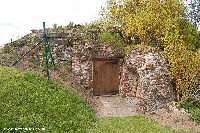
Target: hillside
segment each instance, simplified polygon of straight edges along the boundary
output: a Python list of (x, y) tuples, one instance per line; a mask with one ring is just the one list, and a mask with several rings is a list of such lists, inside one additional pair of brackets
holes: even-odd
[(60, 132), (64, 131), (69, 132), (87, 132), (87, 129), (89, 129), (94, 121), (94, 115), (92, 110), (89, 104), (83, 98), (79, 96), (69, 88), (65, 88), (59, 83), (52, 81), (48, 81), (46, 78), (42, 77), (35, 73), (25, 72), (20, 71), (14, 68), (0, 67), (0, 87), (1, 85), (0, 94), (0, 129), (2, 132), (3, 128), (9, 128), (13, 127), (18, 128), (45, 128), (45, 132)]

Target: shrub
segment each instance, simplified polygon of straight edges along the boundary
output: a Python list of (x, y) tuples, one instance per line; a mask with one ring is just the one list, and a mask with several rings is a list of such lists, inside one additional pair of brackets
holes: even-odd
[(99, 37), (100, 42), (107, 43), (108, 43), (115, 46), (116, 47), (120, 48), (124, 46), (125, 46), (125, 44), (122, 37), (118, 34), (120, 33), (110, 32), (102, 32)]
[(187, 99), (187, 101), (181, 102), (179, 107), (187, 109), (193, 116), (192, 115), (193, 120), (200, 123), (200, 103), (199, 99), (198, 99), (191, 98)]
[[(166, 45), (165, 48), (165, 52), (167, 53), (170, 65), (171, 74), (174, 79), (176, 83), (176, 96), (178, 101), (185, 100), (193, 94), (197, 89), (198, 88), (191, 88), (190, 85), (193, 84), (193, 78), (197, 73), (199, 71), (200, 65), (200, 50), (196, 49), (195, 46), (195, 44), (198, 43), (191, 39), (193, 38), (186, 40), (187, 36), (181, 35), (180, 34), (178, 30), (174, 33), (173, 32), (169, 33), (172, 35), (166, 35), (165, 41)], [(196, 43), (194, 44), (190, 44), (192, 43)]]

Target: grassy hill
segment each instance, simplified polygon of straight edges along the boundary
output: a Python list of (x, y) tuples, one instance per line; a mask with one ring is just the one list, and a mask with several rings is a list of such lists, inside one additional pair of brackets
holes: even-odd
[(61, 84), (52, 81), (48, 81), (46, 78), (42, 77), (35, 73), (23, 72), (13, 68), (0, 67), (0, 130), (1, 132), (5, 128), (45, 128), (45, 132), (86, 132), (91, 126), (94, 120), (94, 115), (91, 108), (87, 102), (82, 98), (69, 89), (64, 88)]

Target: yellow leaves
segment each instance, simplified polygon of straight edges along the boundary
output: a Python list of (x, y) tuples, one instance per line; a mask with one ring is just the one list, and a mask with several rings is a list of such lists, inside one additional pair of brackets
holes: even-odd
[(163, 38), (163, 41), (166, 43), (165, 50), (168, 55), (169, 60), (170, 64), (171, 75), (173, 76), (176, 81), (177, 96), (178, 100), (181, 100), (181, 96), (187, 97), (187, 95), (188, 97), (193, 90), (188, 90), (188, 88), (192, 78), (200, 67), (200, 53), (199, 55), (197, 50), (197, 52), (190, 50), (190, 46), (188, 45), (186, 40), (187, 36), (182, 34), (179, 33), (181, 33), (180, 30), (176, 29), (178, 31), (171, 32), (171, 31), (166, 34), (165, 38)]
[(137, 44), (139, 45), (129, 45), (125, 47), (126, 54), (127, 52), (128, 54), (131, 50), (135, 49), (139, 49), (144, 51), (147, 50), (151, 49), (152, 47), (147, 44), (143, 45), (141, 44)]
[(125, 35), (128, 36), (136, 34), (141, 38), (145, 40), (147, 40), (147, 36), (151, 35), (148, 33), (151, 32), (151, 34), (154, 38), (161, 33), (161, 34), (165, 34), (161, 31), (163, 31), (163, 18), (161, 21), (161, 19), (163, 15), (160, 13), (161, 9), (161, 5), (162, 5), (159, 0), (153, 0), (155, 1), (149, 0), (111, 0), (109, 3), (107, 12), (110, 12), (109, 16), (107, 17), (112, 18), (111, 21), (116, 21), (116, 19), (123, 21), (124, 31)]
[[(197, 45), (199, 34), (198, 36), (197, 30), (187, 19), (186, 21), (184, 12), (185, 8), (183, 4), (180, 0), (126, 0), (111, 0), (112, 2), (108, 5), (107, 16), (108, 20), (112, 23), (114, 27), (119, 24), (122, 26), (119, 30), (127, 37), (136, 36), (140, 39), (139, 43), (146, 45), (149, 44), (159, 44), (158, 46), (164, 49), (168, 56), (170, 64), (171, 74), (176, 80), (178, 92), (177, 97), (181, 97), (181, 95), (187, 95), (188, 93), (187, 89), (191, 78), (200, 66), (199, 64), (200, 60), (200, 52), (194, 52), (195, 44)], [(133, 46), (129, 46), (125, 49), (130, 50)]]
[[(198, 69), (199, 69), (200, 63), (200, 54), (197, 53), (199, 52), (194, 52), (190, 50), (187, 49), (187, 46), (179, 42), (180, 43), (176, 43), (176, 45), (169, 45), (166, 50), (167, 52), (170, 64), (171, 74), (176, 80), (176, 83), (177, 89), (179, 93), (177, 93), (177, 97), (181, 98), (181, 96), (185, 96), (186, 97), (191, 94), (189, 93), (193, 90), (187, 90), (190, 82), (192, 78), (195, 74)], [(182, 99), (177, 99), (180, 100)], [(182, 38), (181, 36), (180, 38)]]

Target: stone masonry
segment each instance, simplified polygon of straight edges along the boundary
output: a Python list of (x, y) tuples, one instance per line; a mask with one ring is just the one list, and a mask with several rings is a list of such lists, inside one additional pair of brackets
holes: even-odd
[(125, 61), (123, 65), (123, 69), (121, 81), (120, 86), (120, 93), (122, 97), (135, 97), (139, 99), (138, 108), (138, 110), (143, 111), (151, 111), (164, 106), (171, 101), (174, 97), (173, 93), (173, 89), (171, 85), (171, 79), (169, 73), (169, 68), (166, 56), (162, 52), (158, 52), (158, 51), (152, 48), (144, 50), (137, 48), (138, 49), (134, 49), (125, 57)]

